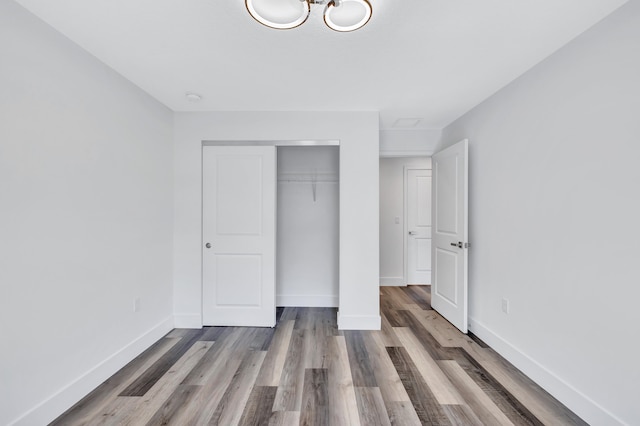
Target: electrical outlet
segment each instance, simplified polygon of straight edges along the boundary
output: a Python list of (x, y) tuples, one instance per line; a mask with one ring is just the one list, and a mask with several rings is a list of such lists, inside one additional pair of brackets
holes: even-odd
[(509, 314), (510, 307), (509, 300), (506, 298), (502, 298), (502, 310), (505, 314)]
[(399, 217), (395, 217), (394, 220), (395, 224), (400, 224), (400, 219)]
[(133, 312), (139, 312), (140, 310), (140, 299), (141, 298), (137, 297), (134, 299), (133, 306)]

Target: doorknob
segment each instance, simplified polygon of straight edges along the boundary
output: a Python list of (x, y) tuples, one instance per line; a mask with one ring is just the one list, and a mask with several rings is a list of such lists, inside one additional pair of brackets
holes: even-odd
[(205, 246), (207, 249), (211, 248), (211, 244), (210, 243), (206, 243)]
[(455, 247), (462, 248), (463, 248), (463, 244), (462, 242), (458, 242), (458, 243), (453, 242), (451, 243), (450, 244), (450, 245)]
[(417, 232), (415, 231), (409, 231), (408, 234), (411, 235), (417, 235)]

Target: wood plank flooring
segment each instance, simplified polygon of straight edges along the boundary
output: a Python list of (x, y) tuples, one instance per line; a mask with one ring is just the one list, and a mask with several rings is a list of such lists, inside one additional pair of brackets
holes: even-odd
[(174, 330), (130, 363), (52, 423), (58, 425), (334, 425), (338, 426), (467, 425), (585, 425), (583, 421), (475, 337), (461, 334), (430, 307), (430, 286), (381, 287), (382, 331), (338, 331), (335, 308), (278, 308), (278, 325), (274, 328), (205, 327), (201, 330)]

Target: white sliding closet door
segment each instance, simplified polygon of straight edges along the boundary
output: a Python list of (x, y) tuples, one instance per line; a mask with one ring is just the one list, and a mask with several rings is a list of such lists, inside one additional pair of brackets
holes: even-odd
[(276, 148), (272, 146), (204, 146), (203, 152), (203, 324), (222, 326), (260, 326), (273, 327), (275, 322), (276, 172)]

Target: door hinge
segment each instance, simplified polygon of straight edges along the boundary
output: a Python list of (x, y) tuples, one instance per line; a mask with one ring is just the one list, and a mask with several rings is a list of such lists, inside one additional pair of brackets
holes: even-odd
[(470, 243), (466, 242), (464, 244), (464, 248), (468, 248), (466, 249), (470, 248)]

